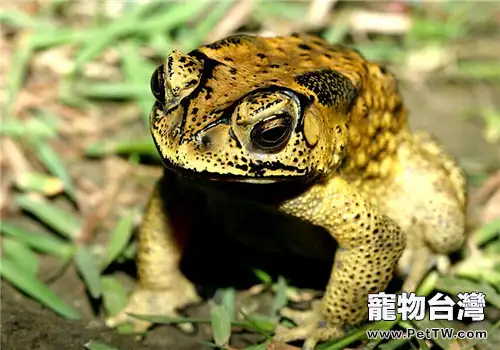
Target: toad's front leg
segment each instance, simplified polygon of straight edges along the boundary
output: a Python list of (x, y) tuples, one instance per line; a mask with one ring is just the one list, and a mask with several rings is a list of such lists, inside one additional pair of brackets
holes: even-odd
[[(144, 315), (152, 315), (178, 317), (177, 310), (200, 300), (193, 285), (180, 271), (179, 265), (188, 229), (186, 225), (188, 221), (182, 222), (183, 215), (180, 211), (186, 201), (186, 196), (178, 195), (172, 190), (175, 186), (167, 180), (165, 175), (156, 185), (147, 206), (139, 232), (138, 257), (138, 284), (132, 293), (127, 306), (117, 315), (106, 320), (107, 325), (111, 327), (130, 321), (136, 331), (145, 331), (152, 323), (131, 317), (129, 313)], [(183, 328), (187, 330), (193, 326), (189, 324), (183, 324)], [(172, 221), (177, 218), (177, 222)], [(176, 207), (177, 211), (173, 212)]]
[(325, 228), (336, 240), (340, 247), (336, 253), (331, 275), (324, 297), (320, 305), (312, 315), (298, 322), (298, 327), (276, 336), (276, 340), (285, 341), (305, 339), (304, 349), (314, 349), (316, 343), (344, 336), (344, 326), (356, 325), (366, 319), (368, 312), (368, 294), (384, 291), (392, 277), (398, 261), (405, 247), (405, 236), (397, 224), (368, 203), (356, 190), (343, 179), (335, 178), (326, 183), (315, 185), (300, 197), (284, 203), (281, 208), (284, 212)]

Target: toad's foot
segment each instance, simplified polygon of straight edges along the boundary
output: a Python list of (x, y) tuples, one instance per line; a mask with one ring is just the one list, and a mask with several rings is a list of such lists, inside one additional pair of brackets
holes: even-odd
[[(184, 278), (178, 279), (172, 288), (160, 290), (151, 290), (139, 286), (133, 291), (128, 304), (123, 310), (116, 315), (108, 318), (106, 321), (107, 326), (112, 327), (126, 323), (131, 323), (135, 332), (143, 332), (152, 326), (152, 322), (137, 319), (129, 314), (159, 316), (177, 318), (180, 316), (177, 311), (191, 304), (195, 304), (201, 300), (197, 294), (194, 285)], [(183, 331), (190, 332), (194, 330), (193, 324), (188, 323), (179, 323), (179, 326)]]
[(294, 310), (289, 308), (284, 308), (280, 311), (282, 316), (291, 320), (297, 325), (295, 328), (278, 331), (274, 338), (275, 340), (283, 342), (288, 342), (304, 339), (303, 350), (314, 350), (317, 343), (335, 339), (344, 335), (344, 330), (337, 326), (328, 324), (321, 315), (321, 300), (316, 300), (312, 302), (312, 309), (305, 311)]

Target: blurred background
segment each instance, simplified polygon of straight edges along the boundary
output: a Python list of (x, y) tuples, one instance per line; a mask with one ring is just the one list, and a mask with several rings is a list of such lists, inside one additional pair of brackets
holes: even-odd
[[(131, 236), (140, 218), (149, 191), (162, 170), (148, 130), (147, 119), (153, 100), (148, 86), (152, 72), (174, 48), (186, 52), (234, 33), (276, 35), (305, 31), (358, 49), (365, 57), (384, 63), (398, 75), (409, 110), (411, 127), (430, 130), (458, 159), (469, 179), (471, 240), (480, 248), (471, 255), (464, 249), (449, 280), (434, 283), (430, 289), (451, 292), (475, 289), (489, 292), (485, 324), (456, 324), (452, 327), (487, 329), (500, 325), (500, 273), (497, 267), (500, 248), (500, 3), (496, 1), (191, 1), (74, 1), (70, 0), (4, 1), (0, 2), (1, 106), (0, 202), (2, 255), (0, 270), (2, 278), (2, 348), (7, 349), (84, 349), (96, 349), (104, 343), (122, 350), (140, 348), (122, 327), (119, 334), (102, 328), (102, 317), (121, 309), (130, 286), (135, 246)], [(140, 345), (142, 349), (192, 349), (201, 348), (200, 340), (213, 341), (211, 324), (204, 322), (195, 336), (186, 336), (171, 326), (153, 330)], [(254, 299), (247, 294), (226, 290), (220, 292), (218, 302), (233, 310), (235, 301), (252, 300), (250, 311), (265, 306), (276, 308), (286, 302), (286, 293)], [(263, 343), (265, 337), (247, 325), (230, 339), (234, 350)], [(444, 348), (496, 348), (493, 335), (487, 342), (429, 343)], [(286, 288), (258, 272), (264, 289)], [(192, 312), (200, 317), (210, 319), (210, 301)], [(264, 320), (271, 329), (278, 321), (270, 316)], [(407, 340), (393, 346), (409, 347)]]

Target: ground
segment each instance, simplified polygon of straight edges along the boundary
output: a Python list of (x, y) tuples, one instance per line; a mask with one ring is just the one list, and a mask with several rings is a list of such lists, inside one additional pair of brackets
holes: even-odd
[[(208, 322), (197, 324), (196, 334), (185, 334), (173, 326), (157, 326), (140, 342), (131, 335), (120, 334), (103, 326), (104, 315), (113, 311), (133, 281), (133, 239), (128, 240), (132, 227), (136, 227), (149, 192), (162, 170), (152, 150), (144, 116), (150, 105), (149, 78), (160, 51), (172, 48), (185, 38), (181, 45), (197, 44), (225, 33), (223, 23), (229, 27), (227, 34), (242, 27), (257, 31), (311, 30), (306, 24), (293, 25), (299, 10), (292, 8), (278, 21), (272, 21), (274, 15), (258, 24), (248, 18), (249, 13), (263, 13), (264, 6), (249, 11), (243, 1), (214, 11), (212, 22), (192, 29), (189, 15), (179, 20), (164, 43), (153, 42), (136, 33), (119, 36), (120, 44), (109, 41), (109, 50), (100, 49), (95, 58), (85, 42), (80, 42), (81, 47), (71, 42), (42, 44), (32, 51), (25, 48), (44, 23), (54, 23), (59, 28), (88, 28), (80, 33), (90, 32), (88, 23), (80, 24), (75, 20), (94, 10), (75, 5), (65, 12), (55, 7), (47, 13), (39, 3), (11, 9), (3, 19), (11, 28), (2, 38), (2, 54), (9, 59), (2, 63), (2, 74), (7, 73), (7, 84), (2, 88), (3, 122), (1, 166), (2, 178), (0, 207), (2, 223), (2, 316), (1, 345), (3, 349), (81, 349), (90, 341), (98, 341), (119, 349), (210, 349), (199, 341), (212, 341), (213, 330)], [(401, 51), (394, 51), (394, 57), (387, 59), (394, 48), (381, 38), (370, 39), (368, 46), (363, 33), (353, 34), (351, 39), (371, 54), (388, 61), (401, 78), (401, 86), (409, 109), (411, 128), (429, 130), (456, 156), (468, 175), (471, 231), (480, 249), (476, 265), (466, 264), (455, 271), (452, 278), (486, 288), (489, 296), (485, 324), (479, 325), (456, 324), (457, 328), (487, 329), (500, 321), (500, 281), (493, 257), (499, 252), (500, 218), (500, 126), (500, 100), (499, 69), (478, 58), (484, 69), (455, 70), (461, 52), (473, 42), (481, 43), (473, 50), (480, 56), (481, 47), (489, 47), (484, 56), (494, 59), (495, 39), (482, 27), (481, 31), (472, 30), (453, 38), (441, 38), (428, 45), (418, 44), (412, 55), (401, 57)], [(262, 276), (264, 293), (256, 293), (257, 289), (237, 291), (236, 304), (258, 314), (267, 314), (276, 302), (275, 293), (270, 292), (271, 283)], [(353, 7), (362, 15), (366, 11), (389, 12), (410, 19), (413, 14), (404, 2), (395, 1), (373, 8), (360, 3)], [(232, 349), (241, 349), (265, 340), (256, 332), (246, 332), (234, 326), (231, 339)], [(198, 305), (188, 308), (186, 316), (210, 321), (212, 307), (227, 291)], [(28, 234), (41, 233), (58, 240), (52, 249), (40, 245)], [(72, 77), (64, 66), (77, 62), (83, 60), (83, 71)], [(476, 348), (485, 349), (497, 347), (492, 329), (488, 341), (476, 344)], [(417, 9), (432, 18), (436, 8), (417, 5)], [(245, 13), (237, 26), (227, 19), (239, 13)], [(456, 266), (460, 267), (468, 253), (463, 251), (456, 259)], [(496, 26), (500, 21), (500, 12), (484, 11), (491, 14)], [(75, 321), (66, 307), (77, 311), (81, 317)], [(336, 7), (330, 3), (330, 14), (343, 13)], [(74, 203), (65, 194), (74, 190), (76, 194)], [(57, 34), (52, 33), (44, 38), (50, 43)], [(139, 47), (140, 57), (130, 56)], [(12, 234), (18, 227), (23, 229), (20, 235)], [(457, 49), (441, 52), (446, 45)], [(192, 31), (191, 36), (182, 34), (187, 28)], [(65, 305), (59, 308), (54, 296)], [(431, 290), (444, 288), (437, 283)], [(453, 349), (459, 349), (458, 343), (452, 343)], [(115, 23), (124, 15), (120, 11)], [(305, 7), (319, 5), (315, 1)]]

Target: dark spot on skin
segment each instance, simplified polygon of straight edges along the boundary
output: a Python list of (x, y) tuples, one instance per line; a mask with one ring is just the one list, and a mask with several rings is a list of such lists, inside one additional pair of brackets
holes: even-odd
[(311, 47), (305, 44), (299, 44), (298, 46), (299, 48), (305, 50), (309, 50), (307, 51), (311, 50)]
[(257, 57), (258, 57), (262, 59), (266, 58), (266, 55), (262, 53), (257, 53)]
[(236, 163), (235, 168), (239, 169), (243, 171), (247, 171), (249, 167), (247, 166), (249, 165), (243, 164), (237, 164)]
[(315, 93), (318, 99), (318, 102), (327, 106), (334, 106), (340, 104), (350, 105), (356, 94), (355, 88), (347, 77), (333, 70), (322, 70), (320, 71), (314, 71), (305, 73), (296, 77), (296, 81), (303, 86)]
[(323, 55), (329, 59), (333, 58), (332, 57), (330, 54), (326, 53)]
[(398, 103), (395, 107), (393, 112), (395, 112), (393, 113), (397, 116), (401, 111), (403, 107), (403, 104), (402, 103)]
[(206, 100), (210, 100), (211, 96), (211, 95), (213, 92), (213, 88), (209, 87), (210, 86), (205, 86), (204, 89), (206, 92), (205, 100), (206, 98)]
[(237, 70), (238, 69), (232, 68), (231, 67), (230, 72), (233, 76), (234, 75), (236, 74)]
[(235, 141), (236, 145), (237, 148), (241, 149), (242, 147), (241, 143), (240, 142), (236, 137), (233, 132), (231, 128), (229, 132), (230, 135), (230, 139), (234, 141)]
[(381, 65), (380, 68), (380, 72), (384, 75), (386, 75), (388, 72), (386, 67)]
[(185, 83), (185, 88), (188, 88), (193, 85), (196, 84), (197, 80), (195, 79), (193, 79)]
[(233, 62), (233, 59), (229, 57), (225, 57), (224, 60), (224, 61)]
[(167, 59), (167, 71), (169, 75), (169, 77), (172, 77), (173, 73), (173, 68), (172, 70), (173, 64), (173, 58), (169, 56)]
[(280, 68), (280, 65), (276, 64), (272, 64), (268, 66), (271, 68)]
[(257, 177), (261, 177), (265, 176), (266, 172), (269, 170), (283, 170), (292, 171), (306, 175), (306, 169), (299, 169), (295, 167), (287, 165), (281, 162), (277, 161), (260, 161), (256, 160), (250, 164), (249, 172), (253, 173)]
[(186, 68), (191, 72), (192, 72), (192, 69), (191, 68), (195, 66), (195, 62), (191, 60), (187, 62), (184, 66)]

